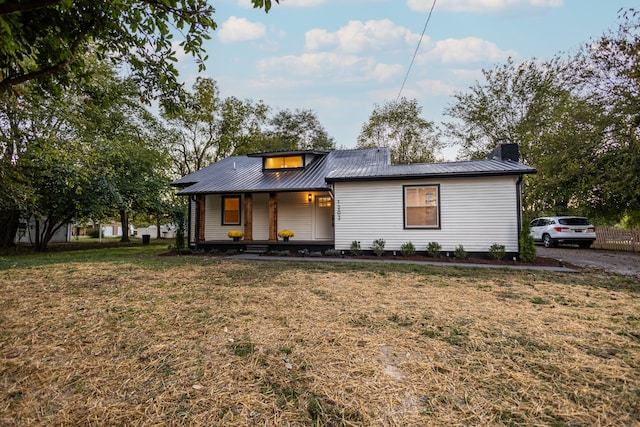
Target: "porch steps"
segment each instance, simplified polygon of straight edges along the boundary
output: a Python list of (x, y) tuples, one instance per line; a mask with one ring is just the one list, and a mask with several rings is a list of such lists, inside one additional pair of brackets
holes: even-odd
[(247, 245), (246, 246), (245, 253), (254, 254), (262, 254), (267, 252), (269, 248), (269, 246), (267, 245), (249, 244)]

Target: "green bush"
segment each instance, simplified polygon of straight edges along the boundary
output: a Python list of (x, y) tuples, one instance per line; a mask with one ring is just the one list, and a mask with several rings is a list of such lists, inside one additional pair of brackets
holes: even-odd
[(401, 250), (402, 256), (406, 257), (415, 255), (416, 251), (415, 247), (412, 242), (409, 241), (401, 245)]
[(524, 221), (521, 228), (520, 236), (519, 240), (520, 260), (524, 262), (531, 263), (535, 262), (537, 256), (537, 252), (533, 238), (530, 234), (530, 226), (528, 222)]
[(437, 242), (433, 241), (435, 242), (429, 242), (427, 246), (427, 252), (431, 257), (438, 258), (440, 255), (442, 249), (441, 245)]
[(99, 238), (100, 236), (100, 229), (99, 227), (95, 227), (95, 228), (88, 229), (86, 233), (90, 238)]
[(325, 256), (332, 257), (339, 257), (341, 254), (342, 253), (338, 250), (334, 249), (327, 249), (324, 254)]
[(463, 259), (467, 258), (467, 253), (463, 246), (464, 245), (460, 245), (456, 247), (454, 251), (454, 257), (459, 259)]
[(493, 243), (489, 249), (489, 256), (494, 259), (496, 260), (500, 260), (504, 257), (505, 253), (505, 246), (497, 243)]
[(351, 255), (357, 256), (361, 254), (361, 246), (359, 241), (352, 241), (351, 245), (350, 250)]
[(385, 240), (381, 238), (382, 239), (377, 239), (373, 241), (373, 245), (371, 246), (371, 250), (379, 257), (380, 257), (384, 254)]

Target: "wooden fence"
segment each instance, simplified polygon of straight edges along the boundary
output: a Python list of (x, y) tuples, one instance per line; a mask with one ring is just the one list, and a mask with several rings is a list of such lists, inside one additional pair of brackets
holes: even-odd
[(622, 251), (635, 252), (640, 252), (640, 229), (627, 230), (623, 230), (610, 227), (597, 227), (596, 232), (597, 240), (593, 243), (592, 248), (601, 249)]

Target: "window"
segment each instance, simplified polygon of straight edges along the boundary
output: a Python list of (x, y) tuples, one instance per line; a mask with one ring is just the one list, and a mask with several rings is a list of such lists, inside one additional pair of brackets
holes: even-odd
[(430, 185), (428, 186), (404, 186), (404, 222), (405, 228), (440, 228), (439, 217), (439, 185)]
[(332, 207), (332, 200), (330, 196), (319, 196), (316, 198), (317, 200), (318, 207)]
[(240, 204), (240, 196), (222, 196), (222, 225), (241, 225)]
[(297, 155), (295, 156), (288, 156), (272, 157), (268, 157), (264, 159), (264, 169), (268, 170), (271, 169), (284, 169), (301, 168), (304, 166), (303, 155)]

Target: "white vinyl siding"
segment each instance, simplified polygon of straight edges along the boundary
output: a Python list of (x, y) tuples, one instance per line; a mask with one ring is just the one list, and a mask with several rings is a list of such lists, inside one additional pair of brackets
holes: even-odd
[(308, 193), (294, 192), (288, 193), (278, 193), (278, 231), (285, 229), (293, 231), (296, 235), (291, 239), (300, 240), (313, 240), (312, 234), (313, 230), (312, 224), (313, 210), (313, 202), (308, 202)]
[(269, 193), (259, 193), (253, 195), (253, 202), (252, 223), (253, 227), (252, 232), (253, 236), (253, 240), (269, 240)]
[[(428, 243), (432, 241), (438, 242), (444, 251), (452, 251), (461, 244), (467, 252), (487, 252), (493, 243), (504, 244), (507, 252), (518, 252), (518, 197), (516, 189), (517, 176), (501, 177), (453, 178), (454, 179), (368, 182), (335, 182), (335, 247), (339, 250), (348, 250), (353, 240), (360, 241), (362, 249), (368, 250), (375, 239), (383, 238), (386, 242), (385, 249), (399, 251), (402, 244), (411, 241), (418, 251), (424, 252)], [(403, 185), (435, 185), (440, 184), (439, 200), (440, 206), (440, 229), (403, 229)]]

